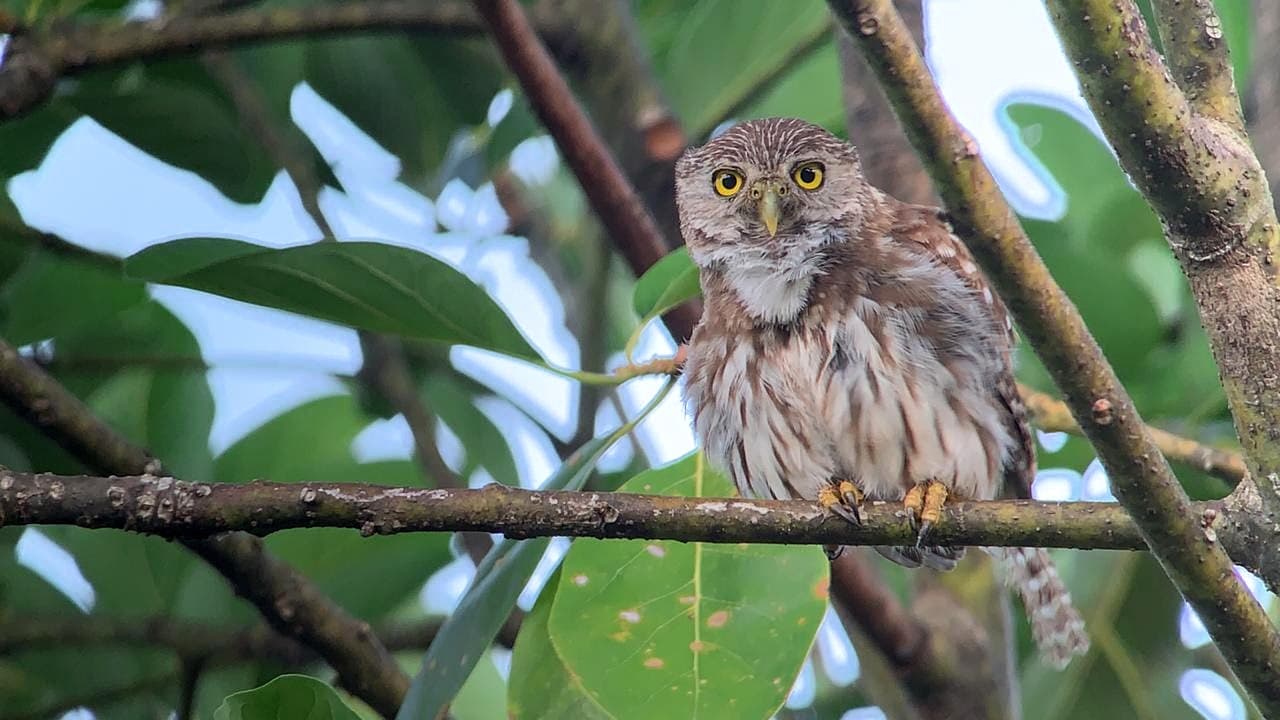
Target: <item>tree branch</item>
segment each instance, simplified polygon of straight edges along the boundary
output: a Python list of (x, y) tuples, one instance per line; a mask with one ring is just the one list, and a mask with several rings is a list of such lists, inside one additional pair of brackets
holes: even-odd
[[(556, 142), (567, 163), (576, 176), (591, 206), (632, 268), (639, 274), (664, 256), (667, 248), (653, 218), (580, 106), (519, 5), (512, 0), (476, 0), (476, 4), (509, 68), (519, 79), (537, 116)], [(687, 338), (698, 320), (697, 309), (687, 303), (668, 315), (668, 325), (677, 339)]]
[[(181, 656), (201, 659), (218, 666), (244, 661), (270, 660), (286, 666), (301, 666), (321, 659), (313, 651), (264, 624), (248, 627), (224, 627), (160, 616), (141, 619), (67, 615), (55, 617), (13, 616), (0, 621), (0, 656), (52, 647), (69, 648), (107, 646), (167, 648)], [(388, 624), (374, 631), (390, 652), (425, 649), (433, 640), (442, 622), (439, 617), (417, 621)], [(497, 642), (508, 649), (514, 645), (515, 634), (504, 632), (498, 636)]]
[[(1213, 447), (1190, 438), (1177, 435), (1147, 424), (1146, 431), (1151, 439), (1167, 459), (1184, 463), (1234, 485), (1247, 477), (1247, 470), (1243, 458), (1237, 453)], [(1019, 392), (1031, 415), (1035, 426), (1044, 432), (1066, 432), (1079, 435), (1082, 431), (1065, 403), (1019, 383)]]
[[(283, 530), (310, 527), (356, 528), (363, 535), (448, 531), (500, 532), (511, 537), (567, 536), (668, 539), (690, 542), (873, 545), (910, 544), (916, 536), (898, 505), (874, 501), (864, 508), (862, 525), (850, 525), (813, 502), (728, 498), (698, 499), (613, 492), (530, 491), (494, 483), (480, 489), (388, 487), (363, 483), (192, 483), (155, 475), (108, 477), (34, 474), (0, 470), (0, 525), (58, 524), (129, 530), (171, 538), (190, 538), (238, 530), (262, 536)], [(1138, 528), (1120, 506), (1111, 503), (1012, 501), (950, 503), (929, 539), (942, 546), (1028, 546), (1123, 550), (1145, 550)], [(1275, 549), (1259, 539), (1249, 512), (1216, 501), (1189, 505), (1189, 515), (1206, 541), (1226, 546), (1245, 563)]]
[[(195, 51), (282, 40), (340, 34), (413, 31), (455, 34), (477, 33), (483, 30), (473, 9), (463, 2), (409, 2), (401, 0), (368, 0), (364, 2), (338, 2), (289, 7), (243, 9), (205, 15), (187, 15), (143, 23), (83, 25), (60, 25), (51, 30), (15, 35), (9, 49), (7, 62), (0, 69), (0, 120), (19, 115), (47, 99), (58, 79), (94, 68), (138, 60), (147, 60)], [(539, 26), (553, 39), (556, 35), (551, 24), (539, 21)]]
[(1168, 239), (1187, 276), (1208, 335), (1248, 466), (1266, 511), (1274, 521), (1280, 521), (1280, 378), (1280, 312), (1280, 295), (1275, 268), (1280, 259), (1280, 228), (1265, 175), (1244, 131), (1227, 50), (1212, 3), (1205, 0), (1155, 1), (1170, 66), (1160, 57), (1133, 1), (1055, 0), (1047, 4), (1068, 53), (1076, 63), (1084, 93), (1125, 170), (1159, 215)]
[[(1280, 640), (1261, 606), (1234, 577), (1231, 561), (1218, 543), (1206, 536), (1185, 493), (1144, 429), (1140, 416), (1072, 304), (1050, 276), (978, 155), (976, 144), (950, 115), (912, 38), (889, 0), (828, 0), (831, 7), (845, 25), (881, 81), (951, 213), (957, 233), (965, 240), (1008, 304), (1021, 329), (1065, 395), (1069, 407), (1111, 476), (1114, 490), (1175, 585), (1197, 612), (1235, 673), (1265, 711), (1280, 714), (1280, 685), (1273, 669), (1280, 666)], [(1115, 33), (1129, 32), (1130, 24), (1106, 22), (1112, 0), (1098, 0), (1092, 24), (1082, 19), (1081, 24)], [(1130, 89), (1130, 97), (1143, 94), (1147, 86)]]
[[(223, 574), (241, 596), (255, 605), (272, 626), (314, 648), (335, 669), (345, 687), (385, 715), (393, 717), (408, 686), (408, 679), (373, 635), (367, 625), (350, 616), (295, 569), (271, 555), (258, 538), (241, 532), (186, 540), (185, 544)], [(130, 474), (163, 473), (159, 461), (115, 432), (95, 415), (78, 399), (4, 341), (0, 339), (0, 400), (83, 462), (104, 471)], [(169, 514), (177, 509), (161, 498), (153, 509), (159, 514)]]

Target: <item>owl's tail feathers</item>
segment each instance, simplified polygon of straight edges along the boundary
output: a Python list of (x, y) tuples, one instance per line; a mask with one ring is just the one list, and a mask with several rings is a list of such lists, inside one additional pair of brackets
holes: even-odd
[(1088, 651), (1090, 643), (1082, 618), (1072, 603), (1070, 595), (1047, 551), (1040, 548), (992, 548), (984, 548), (996, 561), (1007, 584), (1013, 587), (1022, 599), (1031, 628), (1033, 638), (1045, 663), (1059, 669), (1065, 668), (1074, 655), (1083, 655)]

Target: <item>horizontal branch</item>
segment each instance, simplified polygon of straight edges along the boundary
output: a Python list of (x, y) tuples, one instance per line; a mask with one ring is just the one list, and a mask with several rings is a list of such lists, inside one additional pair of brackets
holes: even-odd
[[(337, 527), (357, 529), (364, 535), (428, 531), (496, 531), (512, 537), (561, 536), (662, 539), (726, 543), (881, 545), (913, 542), (915, 535), (897, 504), (869, 503), (863, 510), (863, 524), (854, 527), (812, 502), (678, 497), (622, 493), (523, 490), (495, 484), (479, 489), (418, 489), (355, 483), (193, 483), (157, 476), (103, 477), (0, 472), (0, 525), (73, 524), (81, 527), (122, 529), (175, 538), (189, 538), (239, 529), (259, 536), (294, 528)], [(1121, 506), (1111, 503), (1002, 501), (949, 504), (929, 541), (941, 545), (990, 546), (1036, 546), (1087, 549), (1140, 550), (1146, 548), (1133, 522)], [(1255, 564), (1257, 554), (1276, 551), (1258, 538), (1248, 512), (1221, 501), (1192, 505), (1209, 539), (1221, 543), (1243, 564)]]
[[(466, 2), (412, 2), (404, 0), (370, 0), (363, 2), (333, 2), (291, 7), (249, 8), (213, 14), (162, 18), (152, 22), (81, 25), (61, 25), (46, 31), (34, 31), (15, 36), (4, 67), (0, 67), (0, 120), (26, 112), (49, 96), (57, 79), (95, 68), (139, 60), (148, 60), (189, 52), (306, 37), (359, 33), (398, 32), (477, 34), (484, 30), (474, 9)], [(550, 40), (556, 35), (539, 15), (534, 21)]]

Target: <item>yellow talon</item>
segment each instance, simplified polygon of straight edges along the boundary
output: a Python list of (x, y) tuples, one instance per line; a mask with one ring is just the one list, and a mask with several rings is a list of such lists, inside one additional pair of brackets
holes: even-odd
[(857, 525), (861, 525), (860, 509), (864, 496), (861, 490), (852, 482), (848, 480), (840, 480), (822, 486), (819, 491), (818, 502), (826, 509), (836, 514), (851, 523)]
[(914, 485), (906, 494), (904, 498), (903, 503), (913, 524), (921, 516), (924, 505), (924, 485)]
[(923, 527), (931, 526), (940, 520), (943, 506), (948, 495), (948, 489), (946, 485), (936, 481), (931, 481), (926, 488), (924, 499), (923, 508), (920, 515)]

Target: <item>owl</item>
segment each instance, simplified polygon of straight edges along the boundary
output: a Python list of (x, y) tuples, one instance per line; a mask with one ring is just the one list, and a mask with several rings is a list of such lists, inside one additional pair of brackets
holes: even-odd
[[(987, 500), (999, 496), (1028, 497), (1035, 470), (1033, 438), (1011, 371), (1012, 328), (1007, 311), (939, 210), (900, 202), (870, 185), (862, 174), (855, 148), (819, 127), (796, 119), (768, 119), (741, 123), (701, 147), (687, 150), (676, 167), (677, 203), (683, 237), (700, 272), (705, 312), (688, 344), (684, 392), (697, 435), (709, 460), (730, 476), (742, 494), (761, 498), (814, 500), (851, 522), (860, 522), (859, 507), (867, 499), (902, 502), (919, 536), (914, 546), (875, 548), (884, 556), (907, 567), (953, 568), (964, 550), (928, 545), (929, 532), (947, 499)], [(1046, 660), (1059, 667), (1089, 646), (1083, 623), (1045, 550), (988, 548), (1025, 604), (1034, 636)]]

